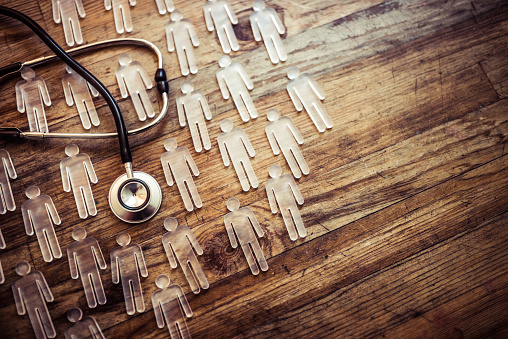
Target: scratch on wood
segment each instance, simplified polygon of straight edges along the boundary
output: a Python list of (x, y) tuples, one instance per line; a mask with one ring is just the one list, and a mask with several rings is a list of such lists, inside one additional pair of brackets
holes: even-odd
[(414, 91), (416, 95), (417, 89), (417, 78), (415, 78), (415, 86)]
[(316, 222), (321, 226), (328, 232), (330, 232), (330, 230), (318, 221)]
[(386, 179), (385, 177), (378, 172), (376, 170), (376, 174), (381, 177), (381, 178)]

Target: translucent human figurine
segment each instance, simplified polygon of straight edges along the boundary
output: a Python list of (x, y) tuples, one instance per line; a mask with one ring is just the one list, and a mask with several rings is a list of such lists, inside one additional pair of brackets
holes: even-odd
[(79, 149), (77, 145), (73, 144), (68, 144), (65, 149), (65, 153), (68, 157), (63, 159), (60, 163), (61, 177), (64, 191), (68, 192), (73, 191), (75, 200), (79, 215), (82, 219), (86, 219), (88, 215), (95, 216), (97, 211), (92, 191), (90, 185), (90, 181), (95, 184), (98, 180), (89, 156), (84, 153), (79, 153)]
[(17, 82), (15, 87), (18, 111), (22, 113), (26, 111), (30, 132), (49, 132), (44, 109), (44, 105), (49, 106), (51, 105), (51, 101), (45, 81), (40, 77), (36, 77), (35, 73), (31, 68), (24, 66), (21, 71), (21, 76), (24, 80)]
[[(0, 229), (0, 249), (5, 249), (6, 245), (1, 231)], [(5, 279), (2, 268), (1, 261), (0, 264), (0, 284), (3, 284), (5, 280)]]
[(119, 58), (120, 67), (116, 71), (116, 76), (122, 97), (126, 98), (130, 95), (139, 119), (141, 121), (145, 121), (147, 116), (151, 118), (154, 117), (155, 113), (150, 99), (146, 90), (152, 88), (153, 84), (146, 71), (140, 63), (136, 61), (133, 62), (129, 54), (122, 54)]
[(290, 117), (285, 116), (281, 117), (277, 109), (272, 108), (268, 111), (267, 118), (270, 122), (265, 126), (265, 131), (274, 154), (278, 155), (281, 150), (293, 174), (297, 178), (301, 178), (302, 173), (306, 175), (309, 174), (310, 170), (308, 165), (304, 158), (302, 153), (297, 144), (303, 144), (303, 138), (294, 124)]
[(83, 39), (78, 17), (85, 18), (85, 11), (81, 0), (52, 0), (53, 14), (54, 21), (58, 24), (62, 21), (66, 42), (68, 46), (73, 46), (74, 43), (81, 44), (83, 43)]
[(216, 76), (223, 98), (227, 100), (231, 96), (243, 121), (246, 122), (250, 120), (249, 115), (252, 119), (257, 118), (258, 114), (253, 102), (248, 91), (253, 89), (253, 84), (242, 65), (238, 63), (231, 63), (231, 58), (228, 56), (222, 56), (219, 60), (219, 64), (221, 68), (217, 71)]
[(83, 339), (88, 338), (99, 339), (103, 339), (105, 338), (97, 322), (93, 317), (89, 316), (82, 318), (83, 314), (82, 310), (79, 308), (71, 308), (67, 313), (67, 318), (72, 324), (68, 326), (64, 333), (66, 339)]
[(166, 14), (168, 12), (173, 12), (174, 10), (175, 9), (173, 0), (155, 0), (159, 13), (162, 15)]
[(200, 292), (200, 287), (208, 290), (209, 284), (205, 275), (195, 254), (202, 255), (203, 251), (194, 235), (189, 227), (185, 225), (179, 226), (176, 218), (169, 217), (164, 220), (164, 227), (168, 232), (163, 235), (162, 240), (163, 245), (172, 268), (177, 268), (177, 259), (181, 267), (192, 290), (196, 294)]
[(208, 0), (204, 7), (204, 12), (205, 20), (208, 31), (212, 32), (215, 28), (224, 53), (228, 53), (239, 50), (239, 45), (233, 29), (232, 24), (237, 25), (238, 20), (229, 3), (227, 0)]
[(302, 205), (304, 201), (303, 197), (292, 175), (286, 174), (282, 175), (282, 168), (278, 165), (272, 165), (269, 169), (269, 174), (271, 178), (266, 183), (266, 191), (271, 210), (273, 214), (277, 214), (277, 205), (278, 205), (291, 240), (295, 241), (298, 237), (298, 235), (303, 238), (308, 234), (303, 223), (297, 204)]
[(193, 48), (199, 46), (199, 42), (198, 37), (192, 24), (188, 19), (183, 19), (183, 16), (180, 11), (176, 10), (171, 13), (171, 21), (166, 26), (166, 32), (168, 48), (168, 52), (174, 52), (176, 50), (182, 75), (186, 76), (190, 73), (194, 74), (198, 71), (193, 51)]
[(225, 225), (232, 248), (237, 248), (239, 243), (240, 244), (253, 275), (259, 274), (259, 268), (263, 271), (268, 270), (268, 265), (256, 236), (263, 237), (264, 233), (259, 223), (252, 210), (248, 207), (244, 207), (240, 208), (240, 203), (238, 199), (234, 198), (230, 198), (226, 203), (227, 207), (230, 212), (224, 216)]
[[(186, 209), (191, 212), (194, 208), (194, 204), (198, 208), (202, 208), (202, 202), (191, 174), (197, 176), (199, 175), (199, 171), (188, 149), (183, 146), (177, 147), (177, 143), (175, 139), (169, 138), (164, 142), (164, 146), (167, 151), (161, 155), (161, 161), (167, 184), (172, 187), (175, 181), (178, 188)], [(191, 168), (193, 174), (190, 173), (189, 167)]]
[(131, 32), (133, 28), (130, 10), (130, 6), (136, 6), (136, 0), (104, 0), (106, 10), (113, 10), (114, 17), (116, 30), (120, 34), (127, 32)]
[(91, 96), (97, 97), (100, 93), (79, 75), (72, 70), (69, 66), (66, 66), (67, 73), (62, 79), (62, 83), (66, 101), (69, 106), (76, 104), (76, 107), (83, 126), (86, 129), (90, 129), (92, 124), (99, 127), (100, 121)]
[(72, 231), (72, 236), (75, 242), (69, 244), (67, 248), (67, 253), (69, 260), (70, 271), (72, 279), (77, 279), (81, 276), (83, 287), (89, 308), (95, 308), (97, 303), (102, 305), (106, 303), (106, 297), (99, 272), (99, 268), (103, 270), (107, 268), (102, 252), (96, 239), (92, 237), (87, 237), (85, 229), (78, 227)]
[(196, 152), (201, 152), (203, 147), (207, 150), (211, 149), (211, 144), (204, 117), (208, 120), (211, 120), (212, 116), (209, 106), (205, 97), (200, 91), (194, 91), (194, 86), (188, 79), (182, 83), (181, 89), (183, 94), (179, 95), (176, 100), (179, 120), (181, 126), (184, 127), (186, 124), (186, 117), (187, 120)]
[(306, 110), (319, 132), (324, 132), (327, 128), (329, 129), (333, 127), (333, 122), (320, 101), (325, 99), (325, 94), (321, 88), (313, 78), (308, 73), (301, 74), (298, 68), (293, 66), (289, 68), (287, 75), (290, 80), (287, 85), (287, 90), (295, 106), (298, 111)]
[(217, 138), (217, 140), (224, 165), (229, 166), (231, 161), (244, 191), (248, 191), (250, 187), (257, 188), (258, 186), (258, 181), (249, 158), (255, 156), (255, 151), (251, 144), (245, 131), (240, 127), (233, 128), (233, 123), (230, 119), (225, 119), (220, 122), (220, 127), (223, 132)]
[(185, 316), (190, 318), (193, 314), (189, 304), (181, 287), (175, 284), (170, 285), (170, 278), (166, 275), (162, 274), (157, 277), (155, 283), (159, 289), (152, 293), (152, 302), (156, 320), (159, 328), (162, 328), (167, 325), (172, 339), (184, 339), (191, 338), (185, 319)]
[(15, 201), (12, 192), (9, 179), (16, 179), (17, 175), (11, 158), (9, 153), (4, 149), (0, 149), (0, 214), (5, 214), (7, 210), (12, 211), (16, 209)]
[(264, 1), (256, 0), (253, 5), (254, 12), (250, 16), (250, 21), (254, 37), (256, 41), (261, 41), (262, 38), (272, 63), (276, 64), (280, 61), (287, 61), (287, 55), (281, 40), (280, 35), (285, 34), (285, 28), (277, 12), (272, 7), (266, 7)]
[(3, 284), (5, 281), (5, 279), (1, 263), (1, 260), (0, 263), (0, 284)]
[(123, 232), (116, 237), (116, 241), (120, 246), (112, 250), (110, 255), (111, 259), (112, 279), (114, 284), (118, 284), (121, 279), (127, 315), (131, 315), (135, 314), (136, 310), (141, 314), (145, 309), (140, 278), (140, 272), (142, 277), (147, 277), (148, 273), (143, 253), (141, 247), (137, 244), (131, 244), (131, 236), (127, 233)]
[(45, 194), (41, 195), (38, 187), (34, 186), (30, 186), (26, 189), (25, 193), (28, 198), (21, 206), (22, 214), (26, 233), (31, 236), (35, 232), (42, 254), (43, 258), (46, 262), (50, 262), (55, 258), (61, 258), (62, 254), (54, 228), (53, 224), (59, 225), (61, 220), (51, 197)]
[(55, 338), (56, 332), (50, 314), (47, 308), (46, 302), (52, 302), (54, 298), (46, 281), (42, 273), (36, 270), (31, 272), (31, 268), (28, 263), (23, 261), (16, 265), (15, 271), (21, 278), (13, 282), (12, 287), (17, 312), (20, 316), (28, 313), (36, 338)]

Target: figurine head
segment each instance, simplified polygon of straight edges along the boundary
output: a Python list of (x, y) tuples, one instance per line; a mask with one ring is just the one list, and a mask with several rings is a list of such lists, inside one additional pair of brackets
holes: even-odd
[(33, 186), (33, 185), (27, 188), (25, 192), (26, 196), (30, 199), (33, 199), (39, 196), (40, 194), (40, 190), (37, 186)]
[(288, 69), (287, 75), (290, 80), (296, 79), (300, 74), (300, 70), (297, 67), (293, 66)]
[(227, 55), (223, 55), (219, 60), (219, 66), (223, 68), (228, 66), (231, 65), (232, 62), (230, 57)]
[(183, 17), (182, 13), (178, 10), (175, 10), (171, 13), (170, 18), (173, 21), (180, 21)]
[(275, 164), (269, 168), (269, 174), (271, 178), (276, 178), (280, 177), (282, 173), (282, 169), (279, 165)]
[(220, 123), (220, 127), (223, 132), (230, 132), (233, 128), (233, 122), (229, 119), (225, 118), (227, 119), (223, 119)]
[(187, 80), (186, 80), (182, 83), (181, 88), (182, 92), (185, 94), (191, 93), (194, 90), (194, 86), (191, 81)]
[(165, 149), (168, 151), (169, 151), (173, 150), (177, 148), (177, 141), (173, 138), (169, 138), (165, 140), (164, 145)]
[(67, 317), (70, 322), (74, 323), (79, 321), (80, 320), (81, 320), (83, 314), (81, 309), (79, 308), (71, 308), (67, 313)]
[(72, 232), (72, 238), (77, 241), (80, 241), (86, 238), (87, 233), (85, 229), (81, 227), (76, 227)]
[(35, 73), (30, 67), (24, 66), (21, 71), (21, 77), (26, 80), (31, 79), (35, 77)]
[(73, 144), (70, 144), (66, 146), (65, 150), (65, 154), (70, 157), (73, 156), (77, 155), (79, 153), (79, 149), (77, 145)]
[(28, 274), (29, 273), (31, 269), (30, 264), (24, 261), (22, 261), (17, 264), (15, 268), (15, 272), (20, 276), (24, 276)]
[(121, 66), (125, 66), (129, 64), (132, 60), (131, 56), (128, 54), (122, 54), (119, 58), (119, 62)]
[(264, 1), (260, 0), (256, 0), (253, 5), (254, 12), (255, 11), (259, 11), (265, 8), (266, 7)]
[(177, 219), (172, 217), (169, 217), (165, 219), (164, 224), (165, 229), (169, 231), (175, 231), (178, 225), (178, 223)]
[(116, 238), (117, 244), (123, 247), (129, 245), (131, 241), (131, 237), (128, 233), (125, 232), (119, 233)]
[(236, 198), (232, 197), (234, 198), (230, 198), (227, 202), (226, 205), (229, 211), (233, 212), (234, 211), (238, 210), (240, 206), (240, 201)]
[(278, 110), (274, 108), (270, 108), (267, 114), (267, 119), (272, 122), (278, 120), (280, 116), (280, 114)]
[(168, 287), (170, 284), (170, 279), (167, 275), (163, 274), (160, 274), (156, 279), (156, 281), (155, 282), (157, 287), (161, 289)]

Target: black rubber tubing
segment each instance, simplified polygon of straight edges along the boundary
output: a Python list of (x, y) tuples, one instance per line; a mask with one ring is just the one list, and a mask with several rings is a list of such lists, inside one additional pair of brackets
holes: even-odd
[(65, 63), (93, 86), (103, 97), (106, 101), (113, 115), (118, 135), (122, 163), (133, 162), (128, 140), (128, 135), (124, 120), (117, 102), (107, 88), (93, 75), (85, 68), (81, 65), (62, 49), (44, 29), (32, 19), (26, 15), (16, 10), (4, 6), (0, 6), (0, 15), (8, 16), (21, 22), (29, 28), (40, 37), (43, 42)]

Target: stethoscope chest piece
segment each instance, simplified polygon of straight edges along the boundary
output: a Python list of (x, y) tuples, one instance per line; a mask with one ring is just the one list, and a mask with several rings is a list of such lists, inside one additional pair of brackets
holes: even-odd
[(131, 179), (125, 174), (117, 178), (111, 187), (109, 193), (109, 204), (114, 214), (123, 221), (130, 223), (140, 223), (149, 219), (155, 215), (161, 206), (162, 198), (162, 192), (160, 187), (156, 180), (151, 176), (143, 172), (134, 171)]

